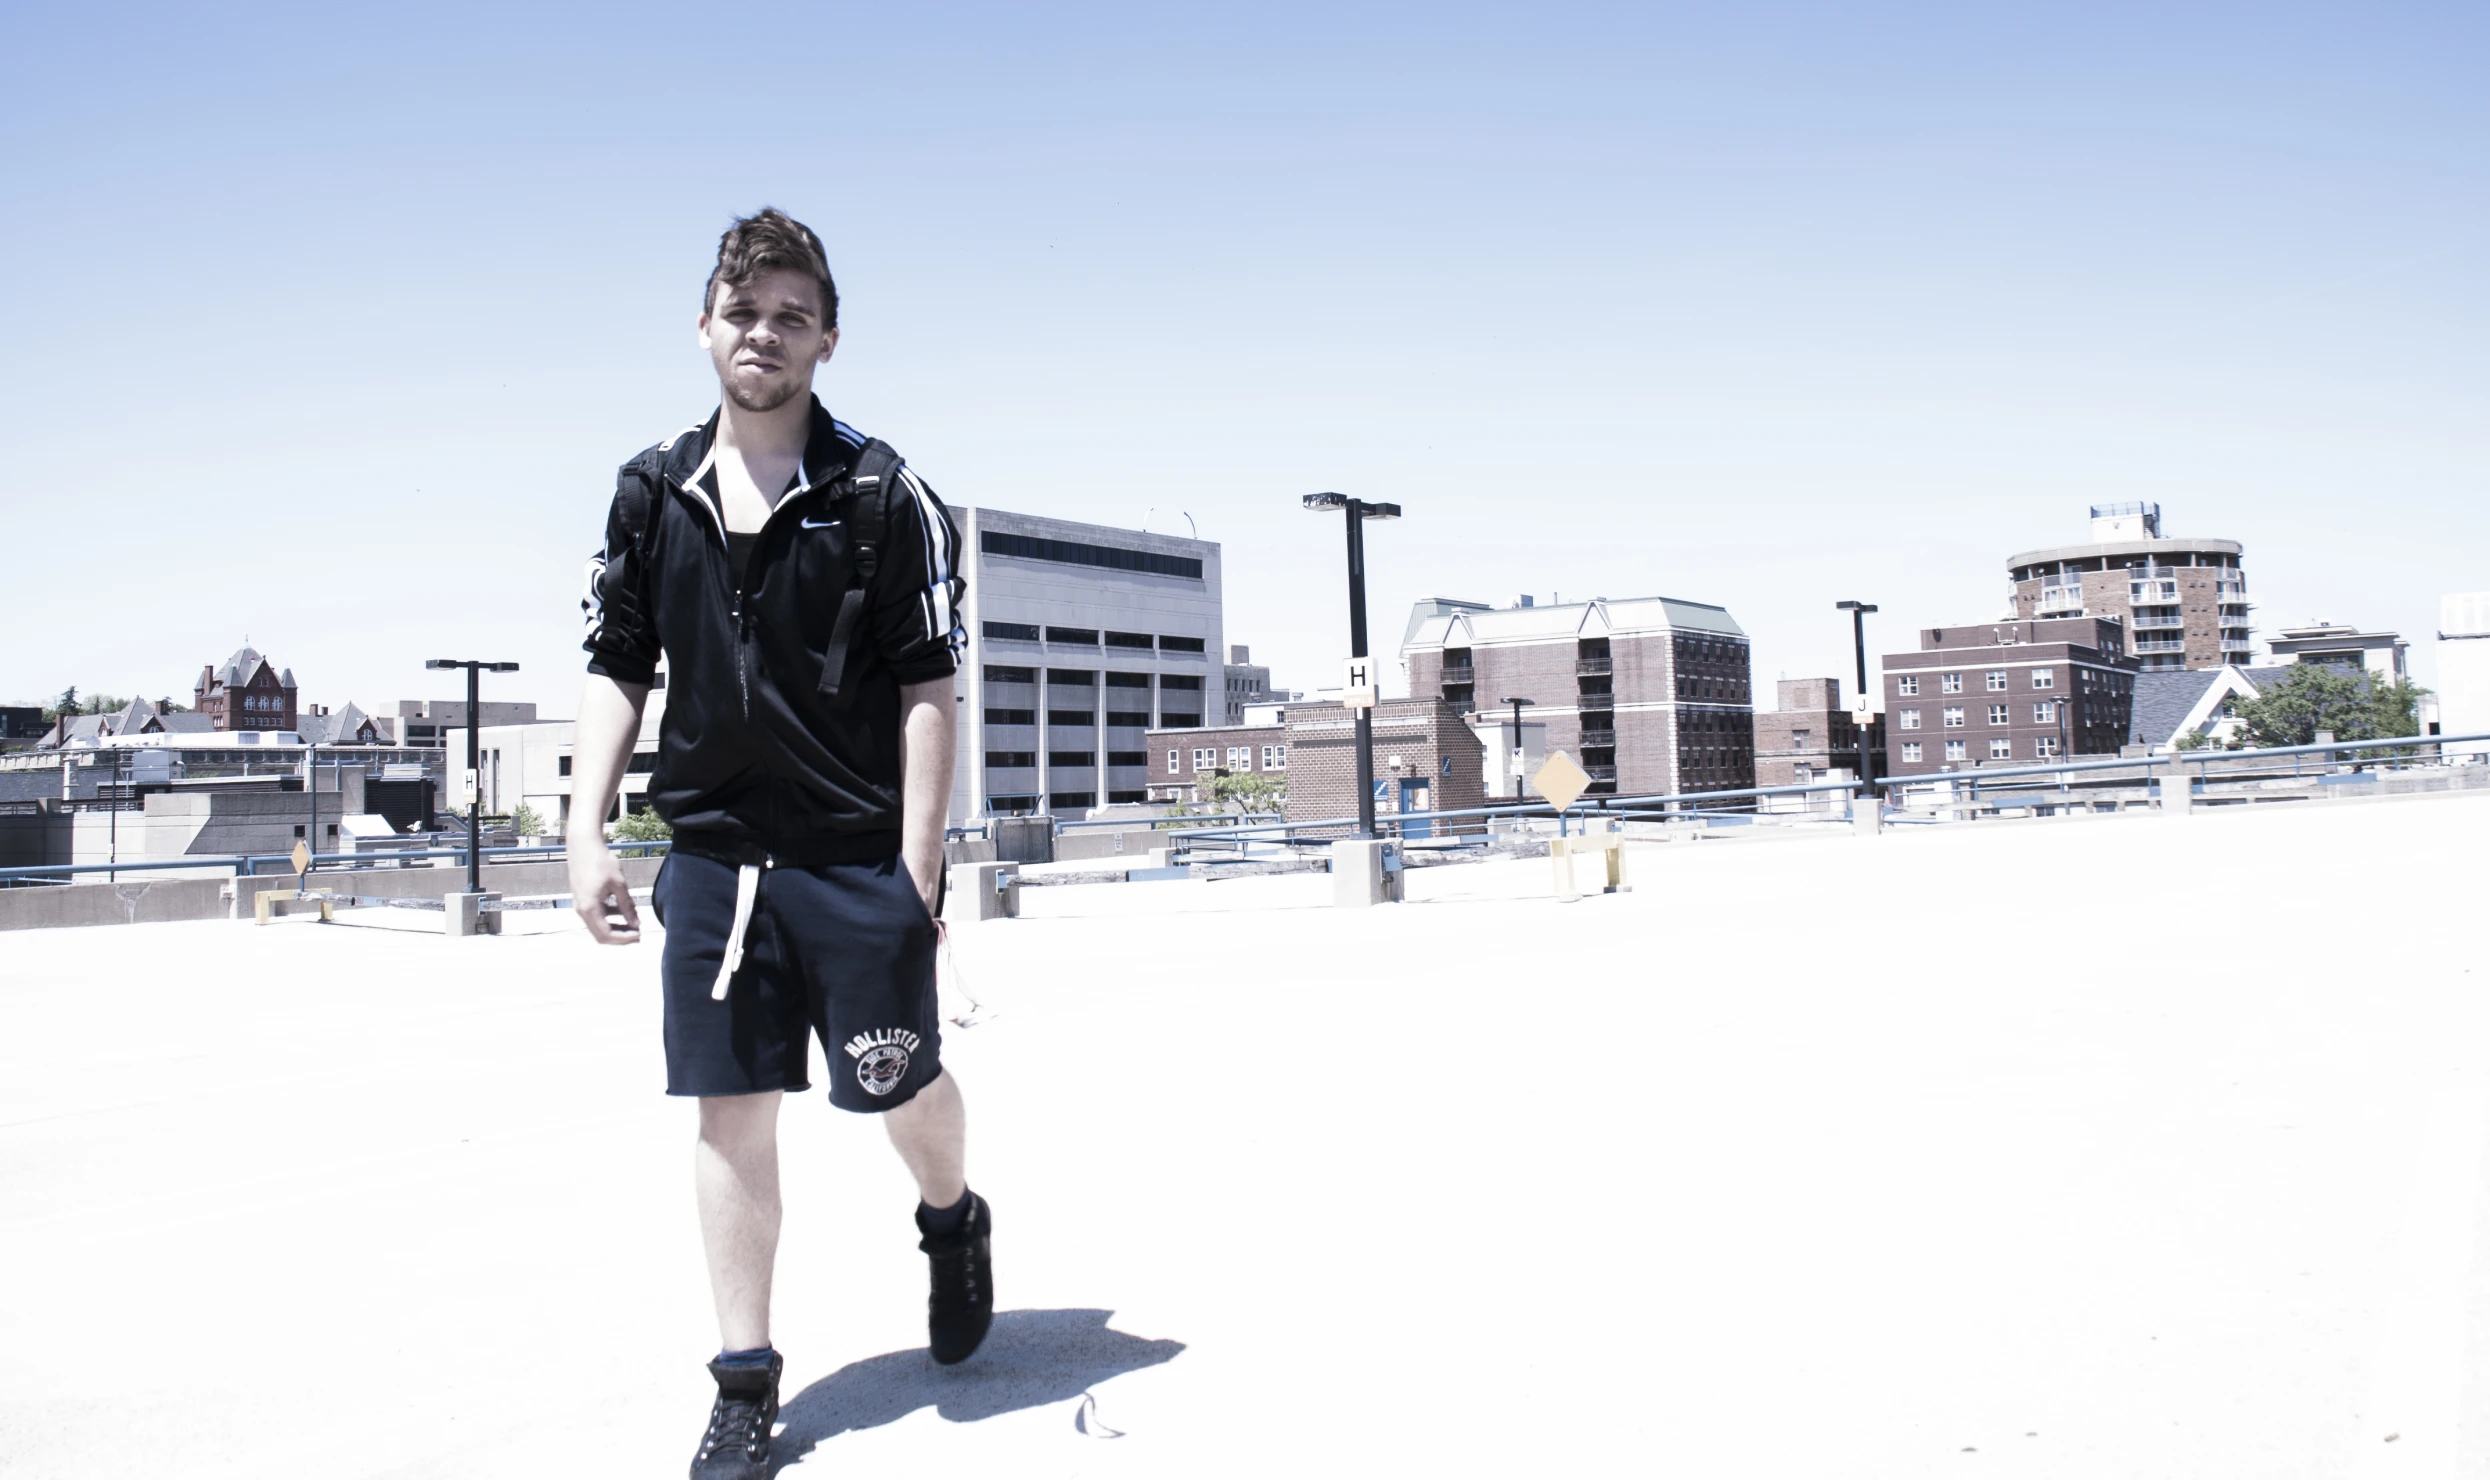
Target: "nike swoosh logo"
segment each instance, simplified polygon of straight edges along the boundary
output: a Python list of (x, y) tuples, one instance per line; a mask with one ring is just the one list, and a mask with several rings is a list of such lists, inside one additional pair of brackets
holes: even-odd
[(800, 521), (799, 527), (803, 529), (812, 529), (836, 527), (840, 521), (834, 520), (816, 521), (808, 518)]

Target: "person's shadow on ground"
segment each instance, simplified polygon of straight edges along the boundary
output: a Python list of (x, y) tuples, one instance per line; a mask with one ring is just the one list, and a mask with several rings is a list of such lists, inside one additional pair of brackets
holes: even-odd
[(930, 1404), (944, 1420), (965, 1423), (1073, 1399), (1115, 1376), (1170, 1361), (1186, 1348), (1182, 1341), (1146, 1339), (1108, 1328), (1111, 1311), (1095, 1309), (999, 1311), (984, 1345), (968, 1361), (953, 1367), (938, 1366), (924, 1347), (889, 1353), (855, 1362), (815, 1382), (781, 1405), (782, 1429), (774, 1446), (775, 1469), (804, 1459), (816, 1445), (839, 1434), (886, 1425)]

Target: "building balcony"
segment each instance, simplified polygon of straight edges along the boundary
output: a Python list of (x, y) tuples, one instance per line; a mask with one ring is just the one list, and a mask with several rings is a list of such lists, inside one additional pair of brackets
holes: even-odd
[(2185, 642), (2181, 639), (2151, 639), (2137, 641), (2132, 646), (2134, 651), (2140, 654), (2153, 653), (2179, 653), (2185, 650)]
[(2177, 581), (2133, 581), (2129, 587), (2129, 601), (2131, 605), (2175, 604), (2180, 600)]
[(1606, 657), (1582, 658), (1577, 660), (1576, 670), (1577, 676), (1588, 676), (1607, 675), (1613, 672), (1613, 659)]
[(2176, 614), (2149, 614), (2138, 612), (2133, 618), (2131, 625), (2133, 629), (2140, 631), (2150, 630), (2183, 629), (2185, 624), (2184, 616)]
[(1592, 723), (1587, 717), (1580, 732), (1583, 745), (1611, 745), (1615, 743), (1616, 732), (1612, 725)]
[(1592, 781), (1613, 783), (1618, 779), (1616, 766), (1612, 765), (1587, 765), (1583, 768)]
[(2220, 641), (2220, 650), (2225, 654), (2253, 654), (2256, 646), (2252, 640), (2227, 638)]
[(1585, 711), (1599, 710), (1612, 711), (1615, 707), (1615, 698), (1613, 693), (1586, 693), (1578, 696), (1578, 707)]
[(1474, 665), (1470, 663), (1444, 663), (1441, 668), (1441, 680), (1446, 683), (1465, 683), (1474, 681)]

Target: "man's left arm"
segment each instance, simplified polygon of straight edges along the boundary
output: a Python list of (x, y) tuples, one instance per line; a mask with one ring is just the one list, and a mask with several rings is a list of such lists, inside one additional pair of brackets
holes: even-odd
[(953, 679), (948, 676), (901, 687), (902, 758), (902, 859), (930, 914), (937, 915), (944, 862), (944, 841), (954, 773), (956, 714)]

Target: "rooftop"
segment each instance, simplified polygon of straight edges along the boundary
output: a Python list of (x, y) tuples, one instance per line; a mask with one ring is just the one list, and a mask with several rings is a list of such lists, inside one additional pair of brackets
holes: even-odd
[(1434, 612), (1424, 610), (1432, 603), (1442, 604), (1442, 598), (1422, 600), (1409, 625), (1402, 650), (1607, 636), (1618, 633), (1680, 630), (1744, 638), (1743, 630), (1723, 607), (1666, 597), (1622, 599), (1594, 598), (1588, 601), (1491, 609), (1480, 607)]
[[(796, 1096), (784, 1108), (787, 1226), (778, 1290), (786, 1474), (1088, 1476), (1590, 1473), (1631, 1451), (1648, 1472), (1705, 1476), (2166, 1475), (2245, 1480), (2287, 1470), (2471, 1475), (2490, 1465), (2490, 1266), (2479, 1181), (2490, 1157), (2490, 1007), (2477, 935), (2477, 850), (2490, 793), (2447, 797), (1631, 849), (1635, 893), (1554, 903), (1544, 859), (1413, 871), (1408, 906), (1336, 912), (1319, 876), (1027, 890), (1032, 917), (964, 930), (959, 963), (991, 1017), (944, 1040), (973, 1106), (975, 1184), (994, 1201), (1003, 1314), (986, 1352), (956, 1370), (927, 1362), (911, 1191), (877, 1128)], [(686, 1185), (692, 1109), (660, 1094), (650, 983), (658, 945), (602, 951), (551, 910), (498, 939), (446, 940), (406, 911), (348, 923), (149, 925), (12, 934), (0, 954), (0, 1243), (31, 1276), (0, 1282), (0, 1443), (12, 1480), (128, 1474), (450, 1477), (677, 1473), (707, 1411), (712, 1328)], [(2230, 926), (2199, 907), (2121, 911), (2112, 971), (2032, 959), (2033, 911), (1931, 905), (2024, 893), (2041, 850), (2057, 880), (2120, 879), (2179, 837), (2207, 866), (2191, 900), (2293, 901), (2355, 860), (2393, 861), (2395, 925)], [(1956, 972), (1920, 948), (1939, 931), (1963, 961), (2033, 964)], [(500, 1339), (515, 1314), (548, 1341)], [(1831, 959), (1815, 940), (1881, 942)]]

